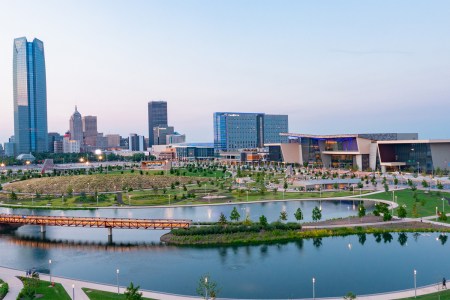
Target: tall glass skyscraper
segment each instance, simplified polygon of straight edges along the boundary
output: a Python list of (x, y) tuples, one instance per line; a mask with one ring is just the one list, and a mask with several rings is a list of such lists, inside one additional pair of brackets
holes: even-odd
[(168, 127), (167, 106), (167, 101), (149, 101), (148, 104), (148, 113), (149, 145), (147, 146), (151, 147), (154, 143), (154, 133), (153, 128), (159, 126), (164, 127)]
[(14, 39), (13, 54), (13, 72), (14, 116), (15, 154), (35, 152), (48, 152), (47, 104), (46, 81), (46, 76), (44, 50), (43, 42), (37, 39), (32, 42), (28, 42), (26, 37)]
[(227, 112), (216, 112), (214, 115), (214, 147), (216, 152), (231, 151), (235, 151), (241, 149), (249, 149), (262, 147), (268, 143), (278, 143), (282, 142), (287, 138), (278, 136), (279, 134), (288, 132), (288, 115), (267, 115), (263, 113), (249, 113)]

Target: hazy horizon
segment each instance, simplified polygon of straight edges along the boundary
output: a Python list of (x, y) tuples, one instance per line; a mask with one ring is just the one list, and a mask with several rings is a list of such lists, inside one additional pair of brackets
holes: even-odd
[(175, 126), (175, 130), (186, 135), (189, 142), (211, 142), (213, 138), (213, 113), (218, 111), (257, 112), (289, 115), (289, 131), (316, 134), (385, 132), (418, 132), (420, 138), (450, 138), (448, 126), (450, 107), (450, 17), (450, 2), (409, 0), (335, 1), (208, 1), (204, 0), (152, 1), (0, 1), (0, 134), (0, 142), (5, 142), (14, 132), (12, 70), (14, 38), (25, 36), (29, 41), (36, 37), (44, 42), (47, 82), (48, 130), (63, 134), (69, 127), (69, 120), (76, 104), (81, 115), (97, 115), (99, 132), (127, 136), (130, 132), (148, 136), (147, 103), (153, 100), (167, 100), (169, 125)]

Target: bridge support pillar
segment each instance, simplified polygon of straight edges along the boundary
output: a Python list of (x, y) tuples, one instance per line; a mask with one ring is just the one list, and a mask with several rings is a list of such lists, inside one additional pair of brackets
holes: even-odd
[(46, 225), (40, 225), (40, 231), (41, 233), (45, 233), (46, 231)]
[(108, 227), (107, 230), (108, 228), (108, 243), (112, 244), (111, 243), (113, 242), (112, 231), (112, 227)]

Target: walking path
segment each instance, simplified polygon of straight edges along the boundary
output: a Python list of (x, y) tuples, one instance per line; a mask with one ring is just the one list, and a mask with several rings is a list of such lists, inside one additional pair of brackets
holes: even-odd
[[(81, 288), (92, 289), (117, 293), (117, 286), (96, 283), (61, 277), (52, 276), (52, 282), (61, 283), (69, 295), (71, 299), (84, 300), (90, 300)], [(9, 284), (10, 290), (5, 299), (3, 300), (16, 300), (19, 293), (22, 288), (22, 282), (15, 276), (24, 276), (26, 271), (22, 271), (8, 268), (0, 267), (0, 277)], [(357, 299), (366, 300), (400, 299), (415, 296), (415, 290), (413, 289), (386, 293), (358, 296)], [(165, 293), (142, 290), (144, 297), (148, 298), (164, 300), (197, 300), (202, 298), (191, 296), (176, 295)], [(435, 293), (441, 290), (441, 282), (417, 288), (417, 296), (433, 293)], [(49, 276), (44, 274), (40, 274), (40, 278), (49, 282)], [(316, 298), (314, 299), (338, 300), (342, 300), (342, 296), (337, 298)], [(124, 293), (124, 287), (120, 287), (120, 293)], [(219, 298), (225, 300), (236, 300), (238, 299), (223, 298)]]

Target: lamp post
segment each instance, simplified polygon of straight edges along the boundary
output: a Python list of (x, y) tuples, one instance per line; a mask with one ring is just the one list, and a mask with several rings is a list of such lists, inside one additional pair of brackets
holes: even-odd
[(442, 213), (444, 213), (444, 199), (445, 201), (444, 197), (440, 200), (442, 200), (442, 209), (443, 207)]
[(121, 293), (120, 292), (119, 281), (119, 269), (116, 270), (117, 280), (117, 294)]
[(438, 207), (436, 207), (436, 220), (437, 222), (438, 214)]
[(97, 208), (99, 205), (99, 197), (97, 194), (96, 198), (97, 202)]
[(414, 268), (414, 284), (415, 294), (415, 298), (417, 298), (417, 289), (416, 282), (417, 272)]
[(246, 191), (247, 195), (247, 203), (249, 200), (249, 191), (248, 190)]
[(208, 292), (207, 285), (208, 279), (209, 278), (205, 277), (205, 299), (208, 300)]
[(75, 287), (75, 284), (72, 284), (72, 299), (75, 300), (75, 289), (74, 291)]
[(49, 266), (49, 271), (50, 283), (52, 283), (51, 267), (52, 260), (50, 258), (48, 262)]
[(316, 281), (314, 277), (312, 279), (313, 291), (312, 289), (313, 295), (313, 300), (315, 300), (315, 281)]

